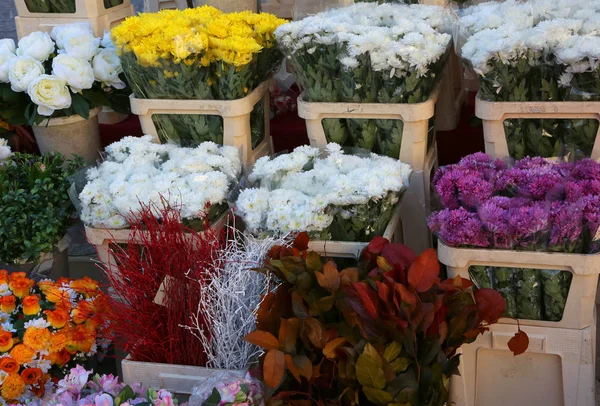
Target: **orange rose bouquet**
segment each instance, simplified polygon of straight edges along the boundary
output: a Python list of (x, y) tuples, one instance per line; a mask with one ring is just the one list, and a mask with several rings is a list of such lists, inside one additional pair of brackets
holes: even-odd
[(87, 277), (77, 280), (62, 278), (56, 281), (44, 280), (36, 283), (21, 272), (9, 273), (5, 270), (0, 270), (0, 398), (6, 402), (26, 402), (35, 397), (41, 397), (52, 383), (52, 378), (62, 378), (69, 369), (106, 349), (110, 342), (109, 338), (108, 323), (105, 319), (107, 300), (95, 281)]

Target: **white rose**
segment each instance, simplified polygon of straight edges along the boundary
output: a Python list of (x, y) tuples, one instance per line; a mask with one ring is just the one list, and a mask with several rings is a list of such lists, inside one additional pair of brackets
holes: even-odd
[(11, 84), (11, 89), (16, 92), (26, 92), (30, 83), (44, 73), (44, 67), (39, 61), (30, 56), (22, 56), (16, 58), (11, 62), (8, 77)]
[(67, 108), (71, 106), (71, 95), (65, 82), (52, 75), (47, 75), (43, 74), (31, 82), (27, 90), (27, 92), (32, 101), (38, 106), (38, 114), (45, 116), (51, 116), (55, 110), (59, 110)]
[(4, 38), (6, 39), (0, 39), (0, 52), (2, 52), (6, 51), (14, 54), (16, 49), (14, 40), (9, 38)]
[(8, 141), (4, 139), (0, 138), (0, 161), (4, 160), (8, 158), (12, 155), (11, 148), (12, 147), (8, 146)]
[(112, 86), (117, 89), (122, 89), (126, 86), (124, 82), (119, 79), (119, 74), (123, 72), (120, 59), (114, 49), (110, 49), (102, 49), (93, 59), (92, 64), (94, 73), (96, 80), (104, 83), (105, 85)]
[(0, 51), (0, 83), (9, 83), (9, 72), (11, 65), (17, 58), (17, 56), (10, 52), (6, 51)]
[(50, 55), (55, 51), (55, 44), (47, 33), (37, 31), (39, 32), (34, 32), (20, 39), (16, 53), (19, 56), (30, 56), (41, 62), (46, 61)]
[(74, 23), (66, 25), (59, 25), (54, 27), (51, 32), (51, 38), (55, 41), (58, 48), (60, 49), (64, 48), (64, 36), (75, 32), (80, 33), (92, 33), (91, 25), (87, 22), (81, 22), (79, 23)]
[(90, 61), (97, 52), (100, 44), (100, 38), (96, 38), (92, 33), (71, 32), (63, 36), (64, 44), (64, 53), (74, 57)]
[(90, 89), (93, 85), (95, 80), (93, 68), (88, 61), (73, 57), (66, 54), (60, 54), (52, 60), (52, 74), (65, 82), (70, 86), (72, 91), (75, 93), (79, 92), (84, 89)]

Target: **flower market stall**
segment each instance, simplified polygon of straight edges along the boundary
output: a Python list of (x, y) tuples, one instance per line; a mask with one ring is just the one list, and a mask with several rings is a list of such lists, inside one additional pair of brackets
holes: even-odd
[[(596, 296), (599, 277), (600, 169), (595, 148), (599, 110), (596, 99), (599, 0), (504, 2), (435, 6), (409, 1), (354, 1), (314, 12), (290, 22), (271, 14), (248, 11), (228, 12), (227, 6), (247, 7), (240, 2), (140, 13), (99, 34), (89, 21), (36, 29), (19, 39), (0, 40), (0, 405), (109, 406), (356, 406), (531, 406), (595, 406)], [(441, 99), (457, 98), (447, 85), (455, 45), (457, 54), (481, 81), (476, 107), (489, 153), (464, 154), (452, 164), (438, 167)], [(20, 18), (102, 19), (114, 11), (132, 9), (128, 0), (19, 0)], [(272, 105), (305, 121), (310, 143), (275, 153), (271, 140)], [(96, 251), (93, 261), (105, 282), (69, 271), (66, 233), (78, 227)], [(133, 113), (142, 130), (139, 136), (115, 134), (116, 142), (99, 144), (97, 114), (102, 107)], [(13, 137), (32, 127), (41, 154), (22, 154)], [(283, 92), (297, 81), (297, 97)], [(458, 129), (451, 142), (465, 145)], [(297, 9), (312, 5), (280, 1)]]

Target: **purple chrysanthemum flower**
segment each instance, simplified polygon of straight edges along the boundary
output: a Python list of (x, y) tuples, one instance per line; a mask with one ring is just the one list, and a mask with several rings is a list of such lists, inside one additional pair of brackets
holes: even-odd
[(600, 180), (600, 164), (592, 159), (584, 159), (575, 163), (570, 175), (575, 179), (580, 180)]
[(525, 185), (518, 185), (517, 192), (521, 195), (538, 200), (556, 200), (561, 198), (564, 190), (564, 179), (560, 173), (548, 167), (528, 170), (528, 181)]
[(529, 249), (536, 248), (543, 248), (548, 233), (550, 229), (550, 209), (545, 202), (532, 202), (525, 205), (521, 205), (509, 209), (509, 227), (512, 237), (517, 245), (523, 248)]
[[(466, 169), (460, 169), (455, 166), (451, 168), (446, 168), (437, 179), (435, 183), (435, 188), (444, 207), (455, 209), (461, 206), (460, 197), (466, 198), (466, 201), (476, 200), (481, 197), (480, 188), (477, 186), (478, 182), (486, 182), (482, 178), (480, 174), (475, 171)], [(465, 193), (461, 193), (461, 186), (466, 190)], [(469, 195), (474, 192), (473, 196)]]
[(506, 197), (496, 196), (490, 199), (478, 208), (479, 217), (485, 229), (493, 235), (493, 247), (495, 248), (504, 249), (511, 248), (512, 244), (509, 229), (509, 208), (511, 204), (511, 199)]
[(548, 160), (544, 158), (540, 157), (531, 157), (527, 156), (515, 162), (514, 169), (537, 169), (549, 167), (554, 169), (555, 164)]
[(461, 205), (470, 209), (475, 209), (492, 197), (493, 191), (493, 185), (480, 177), (472, 175), (468, 175), (460, 178), (456, 181), (456, 186), (458, 193), (458, 199)]
[(505, 163), (499, 159), (493, 159), (488, 155), (482, 152), (478, 152), (462, 158), (457, 165), (464, 169), (473, 170), (482, 174), (485, 180), (490, 181), (494, 180), (499, 172), (506, 169)]
[(476, 213), (471, 213), (461, 207), (455, 210), (445, 209), (436, 213), (430, 217), (429, 224), (433, 232), (437, 232), (440, 239), (450, 246), (489, 247), (489, 233), (487, 233), (478, 217)]
[(586, 250), (589, 253), (595, 253), (600, 251), (600, 195), (593, 196), (585, 196), (581, 199), (582, 209), (583, 225), (586, 235), (588, 243)]
[(551, 219), (552, 227), (550, 235), (550, 245), (553, 251), (580, 252), (583, 246), (582, 242), (583, 220), (583, 205), (581, 201), (573, 203), (561, 202), (553, 202), (551, 212)]

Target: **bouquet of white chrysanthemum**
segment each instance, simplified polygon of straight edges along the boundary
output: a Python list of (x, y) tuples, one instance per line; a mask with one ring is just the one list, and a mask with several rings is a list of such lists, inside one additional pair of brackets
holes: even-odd
[[(452, 19), (446, 10), (435, 6), (383, 4), (375, 6), (365, 3), (325, 12), (279, 27), (275, 33), (279, 44), (292, 64), (300, 84), (306, 93), (307, 100), (313, 102), (416, 103), (428, 100), (442, 74), (451, 37), (448, 33), (451, 31)], [(403, 127), (401, 121), (388, 120), (326, 119), (323, 124), (328, 141), (347, 146), (356, 147), (398, 158)]]
[(164, 203), (179, 210), (183, 219), (190, 221), (207, 218), (212, 221), (224, 212), (227, 206), (227, 195), (241, 173), (241, 163), (238, 150), (234, 147), (220, 146), (211, 142), (205, 142), (194, 148), (185, 148), (170, 144), (157, 144), (152, 142), (152, 136), (147, 135), (141, 138), (127, 137), (106, 147), (106, 160), (98, 166), (88, 170), (86, 176), (88, 182), (79, 195), (82, 208), (81, 218), (87, 225), (115, 229), (127, 227), (129, 218), (143, 205), (156, 208), (157, 214)]
[[(486, 3), (466, 9), (460, 21), (458, 40), (462, 57), (469, 63), (480, 78), (480, 97), (487, 100), (500, 101), (539, 101), (600, 100), (600, 3), (581, 0), (571, 1), (532, 0), (526, 3), (511, 0), (501, 3)], [(519, 120), (506, 120), (505, 125), (510, 155), (515, 158), (521, 158), (528, 155), (548, 157), (565, 155), (590, 156), (598, 129), (598, 122), (591, 120)]]
[(392, 158), (371, 154), (365, 157), (344, 154), (339, 145), (331, 143), (327, 147), (327, 157), (319, 158), (320, 151), (316, 148), (304, 146), (295, 149), (293, 153), (279, 156), (271, 159), (267, 157), (258, 160), (248, 179), (257, 186), (241, 192), (235, 205), (238, 213), (250, 231), (256, 233), (283, 234), (296, 231), (307, 231), (318, 238), (348, 241), (365, 241), (382, 234), (393, 215), (393, 211), (408, 183), (411, 172), (410, 166)]

